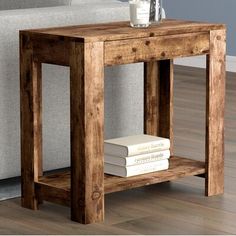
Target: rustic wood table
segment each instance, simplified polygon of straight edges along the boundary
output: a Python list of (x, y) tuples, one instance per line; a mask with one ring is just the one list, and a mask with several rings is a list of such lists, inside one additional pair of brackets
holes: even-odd
[[(39, 204), (44, 200), (71, 206), (71, 216), (72, 220), (82, 223), (102, 222), (104, 218), (104, 194), (181, 178), (187, 176), (199, 176), (205, 178), (205, 191), (207, 196), (222, 194), (224, 186), (224, 119), (226, 32), (225, 25), (175, 20), (165, 20), (160, 24), (154, 24), (145, 29), (135, 29), (130, 27), (128, 22), (122, 22), (41, 29), (20, 31), (21, 118), (22, 206), (31, 209), (37, 209)], [(104, 175), (103, 169), (104, 163), (104, 66), (111, 66), (138, 62), (144, 62), (144, 121), (145, 133), (170, 138), (172, 155), (169, 170), (125, 178), (108, 175)], [(207, 55), (206, 97), (206, 152), (205, 163), (173, 155), (173, 59), (178, 57), (202, 55)], [(42, 82), (41, 67), (42, 63), (70, 66), (71, 136), (71, 171), (44, 176), (42, 169)]]

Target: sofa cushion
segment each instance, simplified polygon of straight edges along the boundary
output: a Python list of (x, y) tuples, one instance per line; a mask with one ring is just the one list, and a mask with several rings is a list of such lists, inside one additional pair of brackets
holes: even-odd
[[(93, 8), (90, 4), (83, 4), (72, 6), (62, 6), (45, 8), (12, 10), (8, 11), (0, 11), (0, 118), (0, 179), (12, 177), (20, 175), (20, 128), (19, 73), (19, 29), (53, 27), (67, 25), (74, 25), (101, 22), (118, 21), (129, 19), (129, 11), (128, 4), (122, 3), (117, 1), (117, 3), (94, 3)], [(69, 69), (64, 67), (49, 65), (43, 65), (43, 144), (43, 151), (44, 155), (43, 162), (44, 170), (49, 170), (66, 167), (70, 165), (70, 159), (69, 106), (70, 102), (69, 97)], [(105, 138), (111, 138), (142, 133), (143, 129), (143, 71), (139, 64), (134, 64), (115, 67), (106, 68), (105, 73)]]
[(71, 1), (72, 0), (52, 0), (48, 1), (44, 0), (0, 0), (0, 10), (4, 10), (19, 9), (35, 8), (42, 7), (48, 7), (64, 5), (69, 5)]
[(116, 2), (125, 2), (128, 0), (71, 0), (71, 5), (75, 5), (83, 3), (89, 4), (87, 3), (101, 3)]

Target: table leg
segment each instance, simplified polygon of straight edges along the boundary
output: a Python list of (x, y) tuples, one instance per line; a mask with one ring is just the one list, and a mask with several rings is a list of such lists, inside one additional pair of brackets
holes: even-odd
[(74, 221), (86, 224), (104, 221), (104, 81), (103, 42), (87, 43), (72, 42), (71, 45), (71, 57), (70, 61), (71, 77), (71, 164), (71, 217)]
[(224, 193), (224, 116), (225, 94), (225, 66), (226, 44), (226, 34), (225, 30), (210, 31), (210, 53), (207, 57), (207, 78), (206, 115), (206, 191), (206, 195), (210, 196)]
[(152, 135), (170, 138), (171, 144), (171, 154), (173, 154), (173, 60), (163, 60), (161, 61), (153, 61), (144, 63), (144, 133)]
[(33, 61), (33, 50), (31, 44), (28, 37), (22, 34), (20, 38), (20, 80), (21, 102), (21, 167), (22, 189), (22, 206), (27, 208), (34, 209), (38, 208), (38, 199), (35, 188), (34, 182), (38, 180), (38, 177), (42, 175), (42, 111), (41, 113), (42, 105), (42, 98), (41, 75), (41, 63)]

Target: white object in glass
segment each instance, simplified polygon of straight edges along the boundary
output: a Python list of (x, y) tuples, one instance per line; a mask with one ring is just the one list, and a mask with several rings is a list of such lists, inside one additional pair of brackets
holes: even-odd
[(132, 27), (148, 27), (150, 23), (150, 0), (131, 0), (129, 1), (130, 9), (130, 23)]

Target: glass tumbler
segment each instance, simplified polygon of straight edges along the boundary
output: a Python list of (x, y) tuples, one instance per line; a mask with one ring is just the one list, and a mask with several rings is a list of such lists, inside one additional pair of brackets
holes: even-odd
[(161, 22), (163, 17), (162, 12), (163, 11), (162, 8), (162, 0), (151, 0), (150, 11), (150, 22), (151, 22), (155, 23), (154, 22), (158, 23)]
[(130, 10), (130, 24), (132, 27), (143, 28), (148, 27), (150, 24), (150, 0), (129, 0)]

